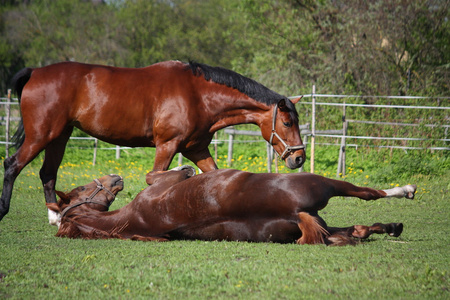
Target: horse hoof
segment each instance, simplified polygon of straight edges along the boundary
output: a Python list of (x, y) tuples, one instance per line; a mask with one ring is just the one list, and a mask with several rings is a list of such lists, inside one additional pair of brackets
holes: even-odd
[(406, 193), (405, 198), (410, 199), (414, 199), (415, 194), (417, 187), (416, 185), (408, 185), (404, 187), (405, 193)]
[(177, 171), (186, 170), (190, 171), (189, 172), (188, 176), (191, 177), (195, 175), (196, 173), (196, 172), (195, 168), (189, 165), (181, 165), (183, 166), (176, 167), (170, 170)]
[(388, 232), (389, 236), (396, 237), (400, 236), (403, 230), (403, 224), (401, 223), (391, 223), (389, 224), (388, 225)]

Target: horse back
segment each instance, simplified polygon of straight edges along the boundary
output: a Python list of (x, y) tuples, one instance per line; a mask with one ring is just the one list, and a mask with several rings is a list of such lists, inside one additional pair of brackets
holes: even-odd
[[(167, 120), (173, 120), (177, 115), (180, 122), (172, 122), (177, 128), (173, 134), (179, 136), (183, 134), (178, 127), (184, 130), (191, 124), (186, 124), (189, 115), (195, 115), (192, 109), (196, 110), (198, 106), (192, 104), (195, 92), (189, 83), (189, 78), (193, 77), (191, 72), (180, 62), (170, 61), (156, 64), (143, 68), (125, 68), (86, 64), (73, 62), (63, 62), (39, 68), (33, 69), (30, 78), (23, 88), (21, 107), (23, 116), (31, 120), (46, 118), (53, 120), (57, 115), (59, 126), (74, 125), (92, 136), (111, 143), (129, 146), (154, 146), (154, 135), (171, 133), (167, 125)], [(163, 129), (158, 131), (155, 124), (163, 124)], [(178, 111), (186, 112), (184, 116), (179, 116)], [(121, 125), (117, 126), (119, 119)]]

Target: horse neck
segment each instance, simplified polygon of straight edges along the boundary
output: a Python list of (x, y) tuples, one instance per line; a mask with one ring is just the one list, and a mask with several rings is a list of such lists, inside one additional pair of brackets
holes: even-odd
[(271, 106), (259, 102), (231, 88), (227, 88), (230, 92), (221, 94), (213, 100), (209, 100), (208, 107), (214, 107), (213, 125), (211, 127), (210, 132), (214, 132), (229, 126), (241, 124), (255, 124), (261, 127), (262, 120), (266, 119), (266, 114), (270, 113)]
[[(106, 238), (111, 237), (121, 231), (127, 225), (126, 222), (120, 220), (126, 220), (125, 213), (126, 212), (120, 209), (110, 212), (103, 212), (92, 210), (83, 210), (81, 215), (79, 211), (73, 211), (78, 216), (71, 217), (69, 216), (67, 221), (60, 226), (59, 235), (66, 235), (63, 233), (69, 229), (76, 234), (81, 234), (82, 237), (87, 238)], [(73, 226), (79, 227), (77, 231), (72, 231)]]

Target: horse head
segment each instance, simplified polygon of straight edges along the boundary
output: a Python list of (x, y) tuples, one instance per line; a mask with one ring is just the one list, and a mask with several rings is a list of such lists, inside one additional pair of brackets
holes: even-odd
[(300, 134), (298, 116), (294, 105), (303, 97), (300, 97), (292, 100), (287, 99), (281, 99), (278, 103), (273, 106), (272, 116), (269, 124), (269, 120), (264, 121), (264, 124), (261, 128), (263, 136), (267, 139), (274, 149), (285, 163), (288, 168), (293, 169), (300, 168), (304, 163), (306, 159), (306, 152)]
[(112, 202), (115, 200), (115, 196), (123, 189), (123, 178), (118, 175), (110, 174), (112, 175), (107, 175), (95, 180), (87, 185), (77, 187), (68, 193), (57, 191), (56, 192), (60, 199), (57, 203), (46, 203), (47, 207), (51, 210), (59, 214), (60, 214), (58, 225), (59, 226), (61, 219), (69, 213), (74, 208), (87, 204), (93, 209), (100, 211), (107, 211)]

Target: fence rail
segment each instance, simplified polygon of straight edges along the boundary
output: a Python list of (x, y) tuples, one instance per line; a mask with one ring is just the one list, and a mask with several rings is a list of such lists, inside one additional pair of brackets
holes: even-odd
[[(316, 94), (313, 86), (313, 94), (303, 95), (303, 99), (311, 98), (312, 101), (305, 101), (299, 102), (300, 105), (311, 106), (311, 123), (299, 125), (304, 142), (311, 150), (311, 172), (314, 172), (314, 145), (332, 145), (339, 146), (338, 168), (337, 174), (345, 175), (345, 147), (372, 147), (411, 150), (424, 150), (449, 151), (448, 130), (450, 126), (450, 119), (447, 115), (441, 123), (446, 124), (425, 124), (379, 121), (353, 119), (347, 119), (346, 109), (351, 107), (377, 109), (413, 109), (419, 111), (424, 110), (437, 111), (450, 111), (450, 97), (393, 96), (338, 95), (322, 94)], [(348, 134), (350, 123), (377, 126), (423, 127), (435, 129), (444, 128), (443, 136), (434, 139), (419, 137), (376, 136)], [(321, 106), (335, 106), (342, 107), (342, 122), (339, 129), (320, 130), (316, 128), (316, 109)], [(11, 108), (16, 106), (18, 112), (18, 100), (12, 97), (8, 90), (8, 97), (0, 98), (0, 108), (4, 105), (6, 112), (5, 116), (0, 116), (0, 125), (5, 127), (5, 134), (0, 144), (4, 144), (6, 148), (6, 155), (9, 156), (10, 134), (9, 130), (11, 122), (18, 122), (20, 117), (11, 115)], [(416, 105), (365, 104), (347, 103), (347, 99), (353, 98), (374, 99), (404, 99), (425, 100), (436, 99), (440, 106)], [(240, 130), (230, 127), (223, 130), (228, 136), (227, 140), (214, 139), (212, 144), (228, 143), (228, 165), (231, 166), (232, 162), (234, 144), (243, 142), (235, 138), (241, 135), (262, 137), (260, 131)], [(389, 145), (375, 145), (370, 142), (375, 140), (396, 141), (406, 142), (411, 141), (430, 141), (445, 144), (425, 147)], [(120, 158), (120, 150), (131, 148), (115, 146), (104, 148), (98, 148), (96, 139), (92, 137), (71, 137), (71, 140), (92, 140), (94, 149), (93, 163), (95, 164), (97, 150), (116, 150), (116, 158)], [(272, 164), (274, 160), (274, 152), (271, 146), (267, 142), (267, 160), (268, 172), (272, 172)], [(321, 142), (316, 144), (316, 138), (326, 138), (341, 139), (340, 143)], [(340, 99), (341, 102), (317, 102), (316, 98)], [(368, 142), (361, 145), (353, 143), (348, 143), (349, 139), (356, 140), (364, 140)], [(245, 142), (265, 142), (262, 138)], [(275, 167), (278, 172), (277, 160), (275, 158)], [(183, 158), (180, 153), (179, 162)], [(294, 98), (299, 96), (291, 96)]]

